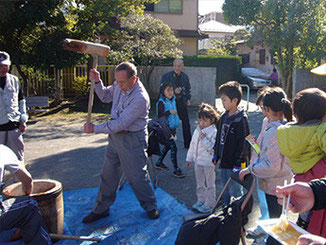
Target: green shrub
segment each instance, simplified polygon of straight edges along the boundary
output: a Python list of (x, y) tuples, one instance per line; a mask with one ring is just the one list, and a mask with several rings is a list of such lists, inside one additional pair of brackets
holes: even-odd
[(73, 92), (76, 96), (87, 96), (89, 92), (90, 88), (89, 84), (87, 82), (87, 76), (77, 76), (72, 84), (72, 88)]

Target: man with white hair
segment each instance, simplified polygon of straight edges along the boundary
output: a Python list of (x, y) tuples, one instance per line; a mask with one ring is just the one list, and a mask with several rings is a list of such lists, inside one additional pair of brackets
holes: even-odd
[(190, 143), (191, 139), (191, 135), (189, 119), (188, 111), (187, 107), (190, 106), (191, 91), (191, 87), (188, 75), (182, 71), (184, 67), (184, 64), (182, 58), (176, 58), (173, 63), (173, 71), (168, 72), (163, 75), (160, 83), (161, 84), (168, 82), (174, 85), (174, 92), (176, 96), (176, 101), (177, 111), (178, 115), (182, 122), (184, 145), (185, 148), (189, 148)]
[(10, 57), (8, 53), (0, 51), (0, 143), (8, 146), (17, 156), (20, 161), (23, 160), (24, 154), (24, 144), (22, 134), (26, 129), (27, 116), (26, 111), (26, 102), (24, 98), (21, 86), (18, 78), (13, 75), (8, 73), (11, 63)]

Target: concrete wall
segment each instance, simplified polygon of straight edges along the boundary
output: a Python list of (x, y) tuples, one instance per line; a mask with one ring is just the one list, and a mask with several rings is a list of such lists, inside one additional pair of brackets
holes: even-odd
[[(215, 81), (216, 79), (216, 68), (206, 67), (185, 67), (184, 72), (189, 76), (191, 87), (191, 104), (194, 106), (199, 105), (202, 101), (210, 104), (215, 105), (216, 89)], [(150, 83), (149, 93), (151, 97), (156, 99), (159, 94), (159, 87), (161, 78), (163, 74), (167, 72), (172, 70), (172, 67), (155, 67), (153, 72), (151, 76)]]
[(310, 72), (310, 69), (297, 69), (294, 71), (293, 78), (293, 97), (298, 92), (304, 89), (309, 88), (316, 87), (325, 91), (326, 91), (326, 76), (322, 76), (316, 75)]

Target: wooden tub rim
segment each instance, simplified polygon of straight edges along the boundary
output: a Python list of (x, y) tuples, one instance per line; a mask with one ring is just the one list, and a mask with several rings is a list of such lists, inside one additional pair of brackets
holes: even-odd
[[(54, 184), (54, 187), (44, 192), (42, 192), (42, 195), (39, 195), (39, 193), (32, 193), (30, 196), (36, 199), (40, 199), (47, 198), (47, 196), (51, 195), (54, 198), (59, 195), (62, 191), (62, 184), (58, 181), (50, 179), (34, 179), (33, 182), (33, 184), (41, 182), (45, 182)], [(21, 182), (17, 182), (4, 188), (3, 191), (3, 195), (9, 198), (14, 198), (20, 196), (25, 196), (23, 195), (12, 195), (12, 190), (18, 186), (22, 185), (22, 183)]]

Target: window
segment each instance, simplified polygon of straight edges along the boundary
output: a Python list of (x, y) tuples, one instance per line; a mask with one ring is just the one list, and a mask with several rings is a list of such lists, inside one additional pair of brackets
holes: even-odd
[(248, 54), (239, 54), (239, 55), (242, 59), (242, 64), (244, 65), (245, 64), (249, 64), (250, 60), (250, 55)]
[(168, 13), (181, 14), (182, 12), (182, 0), (161, 0), (161, 1), (155, 4), (151, 3), (152, 4), (145, 4), (145, 11), (151, 11), (155, 12)]
[(265, 64), (266, 50), (264, 49), (260, 49), (259, 52), (259, 64), (265, 65), (263, 64)]
[(149, 3), (151, 4), (145, 4), (145, 11), (154, 11), (154, 3)]

